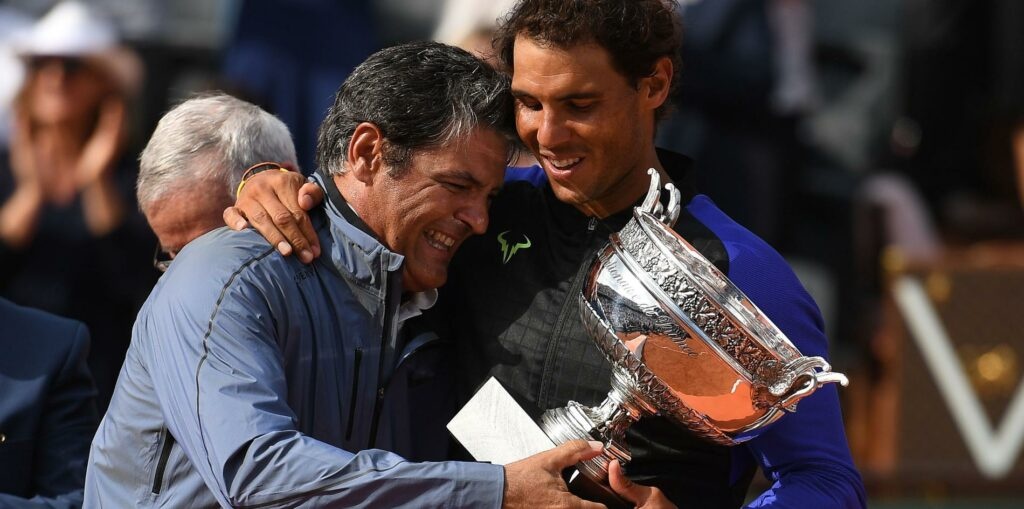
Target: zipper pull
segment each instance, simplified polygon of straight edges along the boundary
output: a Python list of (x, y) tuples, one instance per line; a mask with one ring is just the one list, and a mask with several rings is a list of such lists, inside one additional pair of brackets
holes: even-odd
[(598, 222), (597, 218), (595, 217), (590, 217), (589, 223), (587, 228), (588, 232), (592, 232), (596, 229)]

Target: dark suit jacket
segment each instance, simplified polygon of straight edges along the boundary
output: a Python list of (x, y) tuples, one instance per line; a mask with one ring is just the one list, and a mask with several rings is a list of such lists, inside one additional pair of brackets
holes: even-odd
[(81, 505), (85, 471), (91, 440), (96, 428), (95, 391), (86, 363), (89, 344), (88, 330), (82, 323), (19, 306), (0, 298), (0, 509), (42, 507), (77, 507)]

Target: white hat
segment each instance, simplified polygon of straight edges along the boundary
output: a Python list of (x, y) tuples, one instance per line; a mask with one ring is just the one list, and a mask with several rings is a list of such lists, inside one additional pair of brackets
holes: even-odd
[(71, 56), (87, 58), (101, 65), (127, 94), (137, 92), (142, 80), (142, 67), (137, 55), (119, 44), (119, 35), (114, 24), (81, 2), (71, 0), (59, 3), (37, 22), (23, 36), (14, 42), (15, 51), (23, 57), (38, 56)]

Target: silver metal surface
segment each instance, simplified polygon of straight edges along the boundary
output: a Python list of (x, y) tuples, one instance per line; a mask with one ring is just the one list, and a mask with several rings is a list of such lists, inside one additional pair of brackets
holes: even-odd
[(634, 209), (634, 216), (621, 231), (613, 235), (591, 264), (580, 299), (581, 319), (587, 332), (613, 365), (611, 390), (603, 403), (593, 408), (570, 401), (566, 407), (545, 411), (539, 426), (554, 445), (575, 439), (597, 440), (606, 444), (603, 456), (578, 464), (579, 472), (598, 483), (607, 483), (607, 465), (614, 458), (625, 464), (631, 457), (623, 439), (629, 426), (645, 416), (663, 415), (700, 437), (721, 445), (734, 445), (753, 438), (787, 412), (794, 412), (799, 401), (827, 383), (848, 384), (844, 374), (831, 372), (831, 366), (821, 357), (804, 357), (783, 333), (725, 275), (671, 228), (680, 214), (680, 195), (671, 183), (666, 186), (669, 197), (667, 208), (662, 205), (659, 173), (650, 169), (651, 185), (642, 205)]
[(665, 187), (670, 194), (668, 208), (662, 205), (659, 173), (650, 169), (651, 187), (629, 223), (600, 251), (589, 269), (587, 281), (580, 297), (581, 318), (589, 334), (613, 365), (612, 389), (604, 403), (591, 409), (572, 401), (564, 408), (550, 410), (542, 416), (541, 427), (556, 444), (576, 437), (606, 442), (606, 454), (580, 467), (580, 471), (599, 482), (607, 478), (607, 463), (612, 459), (629, 460), (629, 453), (622, 440), (628, 426), (645, 416), (661, 414), (709, 441), (730, 446), (753, 438), (822, 385), (832, 383), (848, 384), (845, 375), (833, 372), (824, 358), (803, 356), (787, 337), (720, 271), (672, 229), (680, 210), (679, 192), (670, 184)]

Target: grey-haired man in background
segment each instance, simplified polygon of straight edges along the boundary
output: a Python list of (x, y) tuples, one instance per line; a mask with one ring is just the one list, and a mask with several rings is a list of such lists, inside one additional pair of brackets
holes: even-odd
[(192, 98), (181, 103), (163, 116), (141, 155), (137, 187), (138, 204), (159, 241), (157, 267), (164, 271), (167, 264), (188, 242), (222, 225), (222, 211), (234, 201), (234, 195), (243, 172), (254, 164), (267, 163), (292, 170), (297, 170), (297, 157), (289, 130), (282, 121), (255, 105), (222, 93), (216, 93)]

